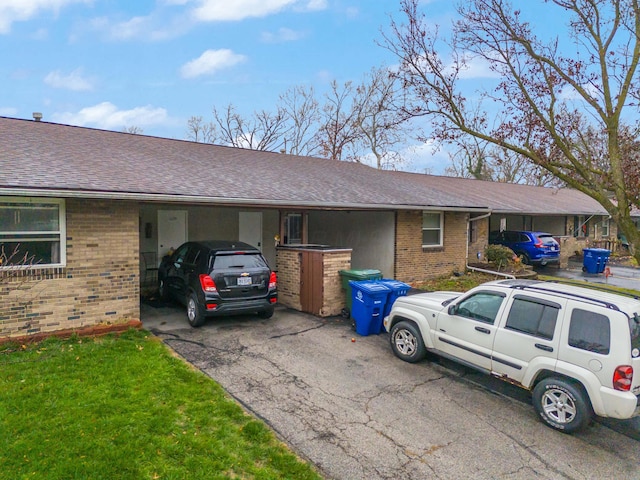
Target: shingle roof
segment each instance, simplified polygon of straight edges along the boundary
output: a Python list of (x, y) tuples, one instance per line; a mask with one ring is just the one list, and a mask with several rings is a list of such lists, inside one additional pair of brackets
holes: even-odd
[(403, 172), (382, 171), (355, 163), (250, 150), (140, 135), (0, 117), (0, 194), (35, 192), (61, 196), (76, 195), (156, 200), (330, 208), (428, 208), (461, 209), (538, 214), (585, 214), (604, 213), (602, 207), (589, 197), (570, 189), (557, 190)]

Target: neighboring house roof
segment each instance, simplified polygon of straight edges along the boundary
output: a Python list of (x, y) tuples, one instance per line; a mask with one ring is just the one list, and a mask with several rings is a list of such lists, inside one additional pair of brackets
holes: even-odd
[(198, 202), (234, 205), (265, 205), (315, 208), (386, 209), (443, 209), (538, 214), (601, 214), (605, 211), (589, 197), (570, 188), (557, 190), (403, 172), (382, 171), (356, 163), (259, 151), (49, 123), (0, 117), (0, 193), (6, 195), (42, 195), (66, 197), (117, 198), (173, 202)]

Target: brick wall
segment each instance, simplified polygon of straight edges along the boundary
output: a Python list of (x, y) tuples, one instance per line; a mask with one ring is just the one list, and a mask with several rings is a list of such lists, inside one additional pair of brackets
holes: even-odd
[(455, 270), (464, 272), (466, 263), (467, 245), (467, 222), (468, 214), (456, 212), (444, 212), (444, 239), (442, 247), (422, 248), (422, 211), (398, 211), (396, 219), (395, 278), (404, 282), (409, 283), (451, 274)]
[[(345, 306), (345, 292), (342, 288), (342, 279), (339, 274), (339, 270), (347, 270), (351, 268), (351, 249), (322, 252), (323, 270), (323, 301), (322, 306), (317, 314), (321, 316), (339, 315)], [(296, 310), (302, 310), (300, 292), (301, 250), (289, 248), (278, 248), (276, 254), (276, 260), (278, 280), (278, 303)]]
[[(469, 251), (468, 262), (472, 263), (480, 261), (486, 261), (485, 254), (485, 250), (488, 244), (489, 232), (489, 218), (485, 218), (470, 223), (470, 227), (475, 224), (476, 235), (474, 241), (469, 241)], [(478, 253), (480, 253), (480, 257), (479, 259)]]
[(352, 250), (344, 250), (346, 251), (325, 252), (323, 256), (323, 263), (324, 267), (323, 274), (323, 305), (320, 312), (320, 316), (328, 316), (339, 315), (346, 306), (346, 292), (342, 288), (342, 279), (339, 273), (340, 270), (351, 270), (351, 262)]
[(300, 293), (300, 269), (301, 265), (300, 252), (296, 250), (288, 249), (278, 248), (276, 252), (276, 263), (278, 286), (278, 303), (290, 308), (297, 310), (301, 310)]
[(130, 202), (71, 199), (66, 201), (67, 266), (53, 269), (35, 268), (17, 275), (15, 271), (0, 271), (0, 337), (12, 337), (105, 324), (123, 323), (133, 319), (139, 319), (139, 270), (138, 207), (136, 203)]

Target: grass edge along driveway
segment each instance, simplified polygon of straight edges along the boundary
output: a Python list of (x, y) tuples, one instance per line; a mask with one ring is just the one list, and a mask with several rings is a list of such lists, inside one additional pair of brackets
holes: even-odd
[(131, 330), (120, 335), (95, 338), (47, 339), (40, 343), (27, 345), (9, 344), (0, 347), (0, 460), (4, 474), (10, 473), (10, 478), (65, 479), (291, 479), (321, 479), (320, 475), (286, 447), (264, 423), (247, 414), (217, 383), (172, 354), (168, 348), (148, 332)]

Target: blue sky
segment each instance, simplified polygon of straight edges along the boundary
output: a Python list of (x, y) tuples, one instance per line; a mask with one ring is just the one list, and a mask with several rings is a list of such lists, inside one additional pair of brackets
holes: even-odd
[[(392, 64), (397, 60), (387, 51), (375, 43), (381, 41), (381, 30), (389, 30), (391, 15), (399, 19), (399, 1), (393, 0), (0, 0), (0, 48), (3, 60), (0, 67), (0, 115), (29, 119), (35, 111), (43, 113), (42, 120), (119, 131), (128, 126), (142, 127), (144, 134), (183, 139), (187, 136), (187, 118), (197, 115), (212, 121), (212, 107), (223, 109), (231, 102), (245, 115), (261, 109), (272, 110), (281, 94), (294, 85), (313, 85), (317, 92), (322, 92), (332, 80), (359, 82), (372, 67)], [(445, 154), (431, 156), (429, 146), (423, 148), (406, 170), (440, 172), (446, 162)], [(449, 24), (452, 7), (451, 0), (429, 0), (433, 23)]]

